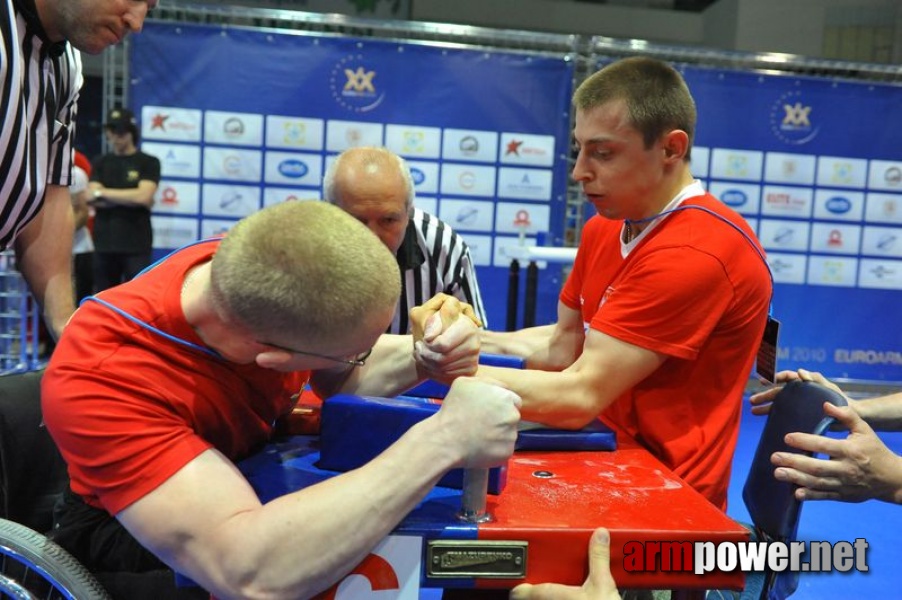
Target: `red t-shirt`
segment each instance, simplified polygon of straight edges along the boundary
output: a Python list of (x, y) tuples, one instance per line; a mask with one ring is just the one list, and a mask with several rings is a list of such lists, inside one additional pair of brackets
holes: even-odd
[(68, 465), (72, 489), (89, 503), (115, 514), (150, 492), (207, 449), (215, 448), (234, 461), (247, 455), (270, 437), (275, 419), (290, 412), (298, 393), (308, 378), (309, 372), (283, 374), (254, 365), (237, 365), (166, 338), (166, 334), (203, 347), (181, 310), (180, 297), (185, 273), (193, 266), (210, 259), (219, 242), (210, 240), (182, 250), (133, 280), (97, 295), (101, 299), (160, 331), (153, 332), (95, 301), (85, 302), (74, 314), (52, 356), (42, 382), (42, 403), (45, 422)]
[(688, 198), (681, 206), (695, 205), (714, 212), (741, 229), (750, 239), (717, 217), (698, 209), (679, 209), (657, 224), (626, 256), (622, 257), (620, 237), (622, 222), (593, 217), (585, 226), (574, 266), (559, 299), (567, 306), (581, 312), (586, 326), (626, 342), (670, 356), (660, 368), (608, 407), (601, 416), (613, 429), (636, 439), (714, 504), (725, 509), (732, 458), (738, 434), (742, 397), (764, 329), (772, 288), (762, 249), (750, 228), (739, 215), (708, 194)]

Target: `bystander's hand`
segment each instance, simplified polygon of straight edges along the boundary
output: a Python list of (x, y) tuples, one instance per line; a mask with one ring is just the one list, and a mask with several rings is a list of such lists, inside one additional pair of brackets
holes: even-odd
[(765, 415), (769, 413), (774, 398), (782, 388), (782, 384), (792, 381), (808, 381), (822, 385), (843, 395), (854, 411), (858, 412), (855, 400), (849, 399), (837, 385), (830, 381), (818, 372), (811, 372), (801, 368), (796, 371), (787, 370), (776, 374), (776, 385), (751, 396), (752, 413), (756, 415)]
[(799, 486), (795, 493), (798, 500), (837, 500), (849, 502), (859, 502), (873, 498), (889, 502), (902, 503), (902, 458), (889, 450), (872, 429), (851, 407), (838, 407), (825, 402), (825, 414), (835, 418), (840, 425), (850, 430), (846, 439), (834, 439), (829, 437), (796, 432), (786, 435), (786, 444), (803, 451), (827, 455), (830, 460), (777, 451), (770, 459), (777, 468), (774, 474), (777, 479)]
[(521, 584), (512, 590), (510, 596), (511, 600), (619, 600), (620, 596), (610, 570), (610, 535), (607, 529), (599, 528), (593, 532), (589, 544), (588, 554), (589, 568), (588, 578), (581, 587), (560, 585), (551, 583), (535, 584)]

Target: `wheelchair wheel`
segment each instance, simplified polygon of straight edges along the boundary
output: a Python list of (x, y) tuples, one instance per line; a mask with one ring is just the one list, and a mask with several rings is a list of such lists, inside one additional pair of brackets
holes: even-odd
[(13, 598), (19, 600), (44, 599), (51, 600), (109, 600), (109, 595), (90, 573), (71, 555), (62, 548), (41, 534), (20, 524), (0, 518), (0, 598)]

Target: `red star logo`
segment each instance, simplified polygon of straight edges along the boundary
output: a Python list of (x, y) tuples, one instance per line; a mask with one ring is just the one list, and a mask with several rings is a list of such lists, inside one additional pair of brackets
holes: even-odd
[(151, 130), (160, 129), (165, 131), (165, 121), (170, 117), (167, 115), (158, 114), (153, 116), (151, 126)]
[(519, 156), (519, 149), (523, 142), (523, 141), (512, 140), (507, 144), (506, 155), (513, 154)]

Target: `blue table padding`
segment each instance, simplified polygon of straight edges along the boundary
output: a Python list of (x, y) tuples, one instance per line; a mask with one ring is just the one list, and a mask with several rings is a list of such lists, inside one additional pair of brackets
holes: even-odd
[(537, 450), (548, 451), (552, 450), (571, 451), (612, 451), (617, 448), (616, 433), (599, 420), (596, 420), (580, 430), (566, 430), (541, 428), (524, 430), (519, 433), (516, 445), (516, 450)]
[[(318, 464), (321, 469), (344, 472), (361, 467), (380, 454), (401, 437), (410, 427), (435, 413), (441, 405), (428, 399), (402, 397), (391, 398), (364, 397), (349, 395), (336, 395), (324, 401), (321, 412), (320, 441), (320, 460)], [(488, 493), (499, 494), (506, 484), (507, 463), (489, 470)], [(438, 481), (438, 486), (461, 489), (463, 485), (463, 468), (450, 471)]]

